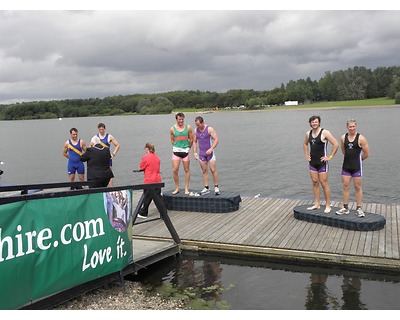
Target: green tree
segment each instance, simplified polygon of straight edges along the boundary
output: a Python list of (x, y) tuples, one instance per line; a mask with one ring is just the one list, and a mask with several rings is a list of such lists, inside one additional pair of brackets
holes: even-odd
[(400, 92), (397, 92), (395, 95), (395, 102), (396, 104), (400, 104)]
[(395, 99), (396, 95), (396, 94), (400, 92), (400, 76), (395, 75), (394, 74), (393, 79), (388, 89), (388, 97), (391, 99)]

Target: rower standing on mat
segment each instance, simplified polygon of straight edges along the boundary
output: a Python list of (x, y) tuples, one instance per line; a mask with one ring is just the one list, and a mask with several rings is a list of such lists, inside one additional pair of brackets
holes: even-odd
[[(218, 173), (216, 169), (216, 158), (214, 150), (218, 144), (219, 140), (216, 132), (213, 128), (209, 126), (204, 123), (204, 119), (200, 116), (195, 118), (195, 123), (197, 127), (194, 131), (193, 138), (193, 150), (195, 159), (199, 159), (203, 175), (204, 188), (201, 192), (202, 195), (210, 193), (209, 186), (208, 168), (209, 166), (212, 175), (214, 186), (214, 191), (216, 196), (220, 194), (218, 183)], [(197, 153), (197, 147), (198, 145), (199, 153)]]
[(185, 116), (181, 111), (175, 115), (176, 122), (177, 123), (170, 128), (170, 137), (171, 143), (173, 147), (172, 157), (172, 161), (173, 177), (175, 184), (175, 190), (171, 193), (174, 195), (180, 192), (179, 177), (179, 171), (180, 163), (182, 162), (184, 167), (185, 175), (185, 194), (189, 195), (190, 167), (190, 156), (189, 151), (192, 146), (193, 142), (192, 137), (192, 127), (184, 122)]
[[(303, 147), (306, 160), (309, 162), (309, 171), (313, 186), (314, 202), (313, 206), (307, 208), (307, 210), (314, 210), (320, 208), (320, 186), (322, 186), (326, 202), (324, 213), (330, 213), (331, 209), (330, 202), (330, 189), (328, 183), (328, 170), (329, 166), (328, 162), (333, 158), (337, 151), (339, 146), (337, 141), (329, 131), (320, 127), (321, 120), (320, 116), (313, 116), (309, 118), (309, 123), (312, 129), (306, 132)], [(327, 154), (327, 148), (328, 142), (332, 144), (332, 150), (329, 156)]]
[(341, 176), (342, 176), (343, 190), (343, 208), (337, 211), (336, 214), (341, 215), (350, 213), (348, 206), (349, 201), (350, 187), (351, 180), (353, 179), (356, 196), (356, 202), (357, 204), (356, 213), (358, 217), (365, 217), (365, 214), (361, 207), (362, 203), (362, 183), (363, 161), (369, 157), (369, 148), (368, 143), (365, 137), (357, 132), (357, 122), (353, 119), (347, 120), (347, 126), (348, 132), (341, 137), (341, 147), (344, 157)]

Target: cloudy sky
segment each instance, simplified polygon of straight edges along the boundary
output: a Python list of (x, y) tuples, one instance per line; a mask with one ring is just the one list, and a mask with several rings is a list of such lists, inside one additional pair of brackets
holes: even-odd
[(362, 66), (372, 69), (382, 66), (400, 65), (400, 11), (384, 10), (351, 11), (347, 10), (167, 10), (74, 10), (29, 10), (22, 8), (15, 10), (0, 10), (0, 104), (22, 101), (99, 97), (140, 93), (154, 93), (181, 90), (192, 90), (225, 92), (230, 89), (270, 90), (292, 80), (310, 78), (317, 81), (327, 72)]

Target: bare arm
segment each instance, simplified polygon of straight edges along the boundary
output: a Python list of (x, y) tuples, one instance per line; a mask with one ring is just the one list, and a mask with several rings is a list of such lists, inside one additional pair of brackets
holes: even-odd
[(174, 130), (172, 126), (170, 129), (170, 136), (171, 144), (174, 145)]
[(359, 144), (362, 149), (362, 159), (363, 161), (369, 157), (370, 151), (369, 153), (369, 148), (368, 143), (365, 137), (361, 135), (360, 134), (359, 140)]
[(193, 133), (193, 147), (192, 145), (193, 150), (193, 154), (196, 160), (198, 159), (197, 150), (197, 138), (196, 134), (197, 130), (196, 128)]
[(311, 161), (311, 157), (310, 156), (308, 144), (309, 136), (309, 131), (307, 131), (305, 137), (303, 147), (306, 160), (307, 161)]
[(87, 147), (85, 142), (82, 138), (80, 141), (81, 141), (81, 147), (84, 153), (85, 152), (86, 152)]
[(213, 141), (213, 142), (209, 150), (207, 150), (206, 154), (211, 154), (214, 149), (215, 149), (219, 142), (218, 136), (216, 132), (212, 127), (208, 127), (208, 132), (211, 137), (212, 137)]
[(69, 145), (68, 141), (66, 141), (63, 147), (63, 156), (67, 158), (67, 159), (69, 158), (68, 153), (68, 143)]
[(192, 147), (193, 143), (193, 131), (190, 125), (188, 125), (188, 136), (190, 145), (190, 149)]
[(340, 141), (341, 139), (341, 146), (342, 154), (345, 155), (345, 144), (344, 146), (345, 135), (342, 135)]
[(332, 144), (332, 150), (330, 155), (321, 158), (322, 161), (328, 161), (332, 159), (336, 153), (339, 147), (339, 146), (338, 142), (330, 132), (331, 131), (325, 130), (323, 132), (324, 137)]
[(115, 156), (120, 148), (120, 145), (116, 139), (111, 135), (109, 135), (109, 142), (111, 142), (115, 146), (114, 150), (111, 155), (112, 157)]

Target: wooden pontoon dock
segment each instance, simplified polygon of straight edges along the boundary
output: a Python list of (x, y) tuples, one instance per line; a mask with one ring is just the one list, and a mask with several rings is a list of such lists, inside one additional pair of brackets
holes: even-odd
[[(10, 300), (13, 304), (7, 304), (2, 307), (25, 309), (44, 309), (117, 279), (123, 286), (123, 276), (137, 272), (145, 267), (178, 254), (185, 250), (225, 255), (236, 255), (240, 258), (273, 260), (285, 263), (297, 264), (328, 265), (341, 268), (354, 268), (382, 273), (391, 272), (397, 274), (400, 270), (400, 254), (398, 213), (400, 209), (399, 204), (364, 203), (363, 208), (367, 215), (371, 213), (383, 217), (385, 223), (381, 229), (373, 231), (354, 230), (298, 219), (294, 209), (312, 204), (311, 200), (272, 198), (244, 198), (228, 192), (221, 192), (221, 196), (210, 195), (191, 197), (183, 195), (179, 203), (172, 202), (165, 204), (165, 199), (153, 199), (147, 219), (138, 218), (137, 214), (143, 198), (142, 190), (158, 187), (158, 184), (125, 186), (109, 188), (68, 190), (72, 186), (77, 187), (87, 182), (76, 182), (39, 185), (2, 186), (0, 199), (4, 216), (11, 215), (15, 207), (23, 213), (11, 216), (28, 222), (42, 213), (54, 218), (54, 213), (64, 217), (60, 226), (55, 219), (43, 220), (41, 230), (48, 230), (54, 223), (54, 230), (72, 228), (70, 215), (77, 214), (73, 224), (80, 226), (93, 221), (99, 224), (86, 224), (94, 226), (101, 226), (101, 229), (85, 229), (93, 239), (108, 227), (112, 243), (120, 244), (118, 234), (96, 214), (103, 212), (104, 200), (94, 194), (129, 189), (134, 191), (132, 199), (132, 209), (136, 208), (132, 215), (132, 259), (123, 267), (111, 273), (104, 272), (95, 278), (82, 279), (80, 283), (65, 287), (45, 295), (19, 301)], [(3, 269), (8, 272), (19, 268), (12, 268), (13, 257), (12, 245), (18, 245), (22, 222), (18, 222), (13, 230), (2, 233), (2, 247)], [(101, 254), (105, 255), (111, 243), (105, 242), (98, 248), (92, 249), (93, 255), (90, 261), (84, 258), (84, 266), (94, 268), (107, 260), (100, 260)], [(73, 200), (79, 198), (83, 207), (90, 197), (91, 208), (67, 211), (69, 215), (64, 213), (65, 208), (79, 203)], [(82, 247), (78, 237), (76, 242), (65, 242), (65, 246), (74, 243), (78, 261), (70, 268), (83, 268), (79, 260)], [(52, 248), (54, 254), (63, 248), (56, 239), (52, 242), (48, 236), (45, 249)], [(26, 282), (20, 281), (18, 289), (25, 293)], [(37, 258), (32, 255), (20, 254), (17, 259)], [(59, 269), (55, 267), (53, 279), (57, 283)], [(47, 286), (41, 285), (30, 289), (33, 292)], [(355, 203), (350, 203), (349, 207), (354, 215)], [(30, 228), (36, 232), (37, 219)], [(340, 207), (341, 202), (332, 202), (333, 207)], [(15, 290), (15, 282), (9, 282), (8, 286)], [(42, 210), (41, 203), (45, 203), (48, 210)], [(31, 279), (42, 279), (38, 273)], [(109, 258), (106, 262), (117, 261), (117, 258)], [(37, 250), (46, 258), (47, 252)], [(125, 239), (131, 240), (126, 229)], [(15, 260), (22, 268), (25, 264)], [(21, 202), (25, 205), (9, 205)], [(335, 208), (329, 215), (335, 216)], [(179, 204), (180, 210), (174, 207)], [(13, 237), (18, 240), (12, 243)], [(24, 230), (29, 230), (24, 224)]]
[[(249, 257), (253, 255), (295, 263), (308, 263), (372, 269), (376, 271), (400, 271), (399, 232), (398, 214), (400, 209), (400, 205), (371, 203), (363, 205), (365, 211), (382, 215), (386, 220), (386, 224), (383, 229), (375, 231), (355, 231), (299, 220), (294, 217), (293, 208), (300, 205), (312, 204), (311, 200), (303, 200), (272, 198), (243, 198), (240, 207), (237, 211), (225, 213), (216, 213), (177, 211), (169, 210), (168, 214), (181, 240), (181, 248), (202, 251), (231, 253)], [(154, 208), (150, 212), (148, 220), (138, 219), (133, 227), (133, 241), (144, 240), (165, 240), (172, 238), (162, 220), (158, 219), (159, 215), (158, 211)], [(349, 207), (354, 215), (355, 203), (350, 203)], [(341, 207), (341, 202), (332, 202), (332, 206)], [(335, 215), (334, 209), (329, 215)]]

